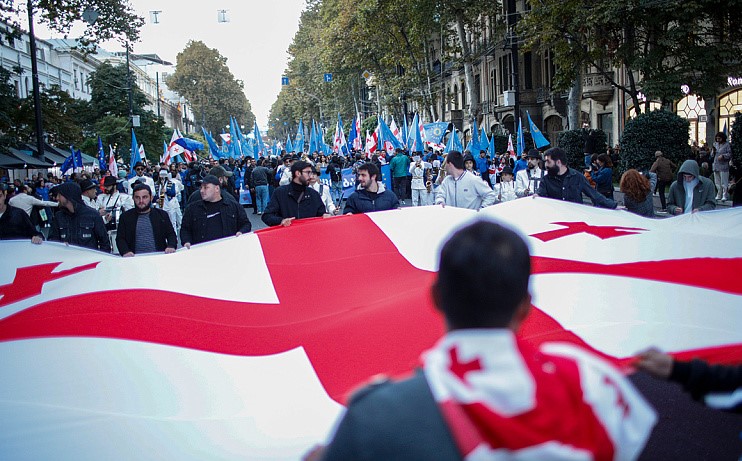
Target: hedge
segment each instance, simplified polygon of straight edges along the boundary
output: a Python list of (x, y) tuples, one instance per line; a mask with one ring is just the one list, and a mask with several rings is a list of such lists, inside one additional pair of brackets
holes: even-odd
[(675, 113), (663, 110), (657, 110), (642, 114), (627, 122), (621, 138), (621, 155), (618, 168), (620, 174), (629, 169), (633, 168), (642, 171), (650, 168), (655, 159), (655, 151), (662, 151), (664, 156), (680, 166), (688, 157), (690, 153), (689, 136), (689, 121), (675, 114)]

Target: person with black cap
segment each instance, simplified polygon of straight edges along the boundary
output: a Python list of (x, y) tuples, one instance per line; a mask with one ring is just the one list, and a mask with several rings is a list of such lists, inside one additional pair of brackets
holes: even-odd
[(82, 193), (82, 199), (84, 204), (93, 209), (98, 209), (96, 201), (97, 199), (97, 193), (98, 185), (93, 180), (85, 178), (87, 179), (82, 179), (79, 183)]
[(175, 252), (177, 245), (177, 237), (170, 218), (167, 212), (161, 209), (152, 207), (152, 191), (145, 184), (136, 184), (134, 188), (134, 196), (135, 208), (128, 210), (121, 215), (116, 240), (118, 251), (124, 258), (140, 254), (160, 252), (171, 253)]
[(515, 180), (513, 180), (513, 170), (509, 165), (503, 168), (501, 175), (501, 181), (494, 186), (494, 191), (496, 195), (496, 203), (506, 202), (517, 199)]
[(103, 183), (103, 193), (98, 195), (96, 202), (96, 207), (101, 215), (108, 230), (111, 231), (116, 230), (118, 219), (122, 213), (130, 209), (134, 208), (134, 203), (130, 195), (119, 192), (116, 178), (112, 176), (105, 176)]
[(188, 204), (185, 210), (180, 231), (181, 242), (184, 247), (188, 248), (192, 245), (214, 240), (234, 235), (238, 236), (251, 231), (251, 224), (243, 208), (234, 200), (226, 200), (227, 193), (223, 195), (220, 181), (216, 176), (208, 174), (203, 178), (200, 189), (201, 199)]
[(145, 170), (145, 165), (141, 162), (137, 162), (134, 167), (135, 175), (128, 181), (127, 186), (129, 195), (132, 195), (133, 191), (133, 187), (137, 182), (141, 182), (148, 185), (152, 191), (155, 187), (154, 181), (151, 177), (144, 174)]
[(55, 187), (60, 210), (56, 213), (49, 236), (48, 240), (63, 242), (69, 244), (98, 250), (111, 253), (111, 244), (103, 220), (98, 211), (87, 206), (83, 203), (81, 187), (76, 183), (68, 182)]
[(263, 222), (269, 226), (281, 225), (285, 227), (289, 227), (294, 219), (328, 216), (322, 198), (316, 190), (308, 186), (310, 177), (313, 173), (313, 168), (311, 164), (301, 160), (293, 163), (290, 168), (292, 180), (288, 185), (281, 186), (275, 190), (262, 217)]
[(537, 149), (530, 149), (526, 155), (527, 161), (527, 168), (518, 171), (515, 178), (515, 186), (517, 197), (523, 197), (532, 195), (537, 189), (543, 177), (544, 173), (539, 164), (541, 160), (541, 155)]
[(0, 183), (0, 240), (21, 239), (31, 239), (32, 243), (39, 244), (43, 241), (43, 235), (37, 231), (32, 223), (28, 214), (23, 210), (13, 206), (9, 206), (6, 202), (9, 186), (4, 183)]
[[(238, 203), (236, 196), (228, 192), (234, 189), (234, 187), (230, 185), (230, 180), (233, 174), (233, 172), (225, 170), (222, 166), (215, 166), (211, 167), (208, 174), (218, 178), (222, 198), (227, 201)], [(201, 200), (201, 189), (199, 189), (194, 191), (189, 197), (186, 206), (187, 206), (194, 202)]]

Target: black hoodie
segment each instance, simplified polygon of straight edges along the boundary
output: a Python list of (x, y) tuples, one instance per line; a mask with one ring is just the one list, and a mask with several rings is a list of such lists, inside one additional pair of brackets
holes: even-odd
[(55, 212), (55, 218), (49, 236), (49, 240), (69, 243), (69, 244), (98, 250), (110, 253), (111, 249), (110, 241), (102, 218), (98, 212), (84, 204), (82, 200), (82, 191), (78, 184), (71, 182), (67, 182), (56, 187), (56, 193), (64, 197), (72, 203), (74, 211), (72, 214), (66, 207), (59, 207), (59, 211)]

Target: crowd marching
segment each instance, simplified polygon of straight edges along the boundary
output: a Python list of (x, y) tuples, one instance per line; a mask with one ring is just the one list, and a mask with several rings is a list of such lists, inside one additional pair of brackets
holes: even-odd
[[(423, 151), (410, 153), (402, 149), (371, 154), (353, 150), (347, 154), (285, 153), (267, 156), (154, 164), (136, 163), (131, 172), (121, 169), (116, 177), (98, 169), (57, 178), (51, 173), (9, 183), (5, 177), (0, 182), (3, 209), (0, 213), (0, 238), (30, 238), (38, 244), (44, 238), (128, 256), (153, 252), (164, 252), (250, 231), (252, 226), (245, 212), (250, 208), (269, 226), (288, 226), (296, 219), (396, 209), (410, 201), (411, 206), (441, 205), (477, 209), (530, 196), (540, 196), (582, 204), (585, 196), (597, 207), (620, 208), (648, 217), (657, 217), (653, 196), (659, 195), (661, 213), (674, 215), (715, 209), (717, 201), (731, 201), (734, 207), (742, 202), (736, 183), (741, 174), (731, 161), (731, 150), (724, 133), (718, 133), (712, 151), (694, 146), (691, 157), (678, 166), (657, 150), (655, 163), (646, 171), (628, 170), (619, 178), (614, 178), (614, 165), (618, 160), (618, 148), (599, 155), (586, 153), (584, 169), (578, 170), (568, 165), (566, 152), (559, 148), (524, 150), (520, 158), (508, 152), (491, 158), (484, 149), (480, 153), (434, 150), (430, 145)], [(614, 199), (615, 179), (624, 198), (621, 204)], [(342, 176), (350, 170), (350, 181)], [(382, 178), (386, 170), (391, 178)]]
[[(401, 149), (371, 156), (352, 151), (348, 155), (288, 154), (255, 158), (210, 160), (151, 165), (140, 162), (112, 177), (106, 170), (60, 177), (38, 175), (26, 183), (0, 181), (0, 239), (29, 239), (36, 245), (47, 239), (128, 257), (150, 253), (173, 253), (178, 249), (252, 231), (249, 209), (268, 226), (289, 226), (298, 219), (393, 210), (403, 205), (459, 207), (477, 210), (504, 202), (539, 197), (593, 205), (612, 209), (619, 208), (614, 186), (615, 153), (587, 156), (582, 171), (570, 167), (563, 149), (526, 150), (518, 160), (508, 153), (490, 159), (486, 152), (428, 150), (409, 153)], [(363, 389), (352, 400), (329, 445), (311, 450), (306, 459), (460, 459), (460, 455), (484, 455), (499, 446), (532, 451), (535, 457), (569, 459), (581, 452), (606, 460), (615, 451), (621, 459), (634, 459), (644, 446), (657, 417), (626, 378), (600, 364), (600, 359), (581, 352), (544, 353), (532, 349), (513, 336), (530, 309), (528, 248), (515, 233), (491, 223), (480, 222), (458, 232), (444, 247), (433, 291), (436, 306), (445, 318), (450, 331), (427, 354), (422, 372), (401, 383), (385, 382)], [(627, 211), (654, 218), (654, 194), (658, 192), (662, 210), (673, 215), (714, 209), (720, 199), (740, 204), (740, 192), (733, 187), (740, 176), (734, 168), (729, 186), (730, 152), (724, 135), (719, 133), (713, 159), (688, 158), (679, 167), (659, 153), (649, 171), (627, 170), (617, 183)], [(710, 367), (702, 362), (676, 362), (669, 356), (651, 348), (639, 356), (637, 366), (655, 376), (678, 381), (697, 399), (714, 390), (734, 390), (740, 386), (742, 367)], [(499, 425), (512, 435), (505, 441), (487, 435), (488, 418), (498, 412), (482, 405), (481, 415), (447, 412), (453, 403), (488, 401), (490, 393), (507, 411), (536, 413), (543, 423), (520, 427), (517, 417), (502, 419)], [(498, 385), (493, 388), (481, 381), (470, 381), (467, 393), (449, 383), (443, 368), (458, 347), (469, 351)], [(549, 391), (548, 404), (530, 400), (527, 388), (513, 387), (496, 377), (503, 373)], [(615, 383), (632, 418), (614, 419), (615, 411), (598, 402), (611, 400), (614, 389), (603, 382)], [(594, 403), (583, 403), (580, 397), (584, 391), (597, 396)], [(595, 379), (575, 380), (576, 368)], [(483, 430), (457, 431), (462, 427), (479, 427)], [(709, 177), (711, 159), (716, 185)], [(582, 438), (586, 430), (600, 437)], [(544, 437), (550, 444), (533, 444)], [(504, 295), (492, 298), (492, 289)], [(485, 435), (471, 441), (472, 433)], [(502, 367), (503, 356), (511, 365)], [(552, 421), (554, 415), (569, 417)]]

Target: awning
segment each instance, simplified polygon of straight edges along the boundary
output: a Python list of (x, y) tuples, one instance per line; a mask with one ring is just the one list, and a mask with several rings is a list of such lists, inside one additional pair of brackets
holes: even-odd
[(13, 148), (9, 148), (11, 156), (16, 158), (25, 164), (18, 168), (48, 168), (52, 167), (51, 162), (43, 162), (39, 159), (29, 154), (33, 151), (23, 151)]
[(11, 169), (16, 169), (25, 167), (23, 162), (11, 156), (3, 154), (0, 154), (0, 168)]

